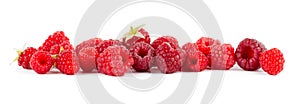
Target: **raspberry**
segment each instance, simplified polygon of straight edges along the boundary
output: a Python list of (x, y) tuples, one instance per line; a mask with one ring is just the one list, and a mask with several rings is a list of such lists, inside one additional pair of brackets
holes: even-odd
[(142, 28), (145, 25), (140, 25), (142, 26), (139, 26), (135, 28), (131, 27), (130, 31), (129, 32), (125, 34), (124, 39), (123, 37), (122, 41), (129, 50), (130, 48), (130, 47), (139, 42), (144, 42), (150, 44), (150, 38), (149, 34), (146, 30)]
[(260, 42), (254, 39), (251, 39), (247, 38), (240, 42), (236, 50), (235, 55), (237, 63), (242, 69), (249, 71), (255, 71), (260, 68), (259, 59), (260, 54), (264, 51), (266, 50), (265, 46)]
[(150, 44), (142, 42), (141, 42), (139, 43), (138, 43), (132, 46), (130, 50), (130, 53), (134, 60), (133, 68), (138, 72), (150, 72), (150, 69), (153, 63), (154, 51), (154, 50)]
[(259, 58), (260, 62), (260, 64), (263, 70), (269, 74), (272, 75), (276, 75), (280, 73), (283, 69), (285, 61), (285, 60), (282, 53), (279, 49), (275, 48), (272, 49), (267, 51), (266, 51), (261, 54)]
[(171, 36), (164, 36), (162, 37), (157, 38), (159, 39), (154, 40), (152, 44), (151, 44), (154, 49), (156, 50), (159, 46), (165, 42), (171, 43), (169, 44), (174, 48), (179, 48), (180, 47), (178, 43), (177, 39)]
[(157, 48), (156, 52), (157, 54), (156, 59), (156, 63), (158, 67), (159, 70), (163, 73), (168, 74), (175, 73), (177, 71), (181, 70), (182, 62), (180, 55), (180, 53), (177, 49), (172, 47), (170, 43), (166, 42), (164, 42)]
[(37, 52), (37, 49), (32, 47), (28, 47), (28, 48), (23, 51), (24, 52), (18, 51), (18, 55), (17, 59), (18, 61), (18, 65), (23, 67), (25, 69), (31, 69), (30, 62), (32, 55)]
[(66, 41), (60, 44), (53, 45), (50, 50), (50, 54), (53, 55), (59, 54), (61, 50), (62, 47), (63, 51), (65, 51), (70, 50), (70, 51), (74, 50), (73, 46), (71, 46), (73, 45)]
[(99, 45), (100, 45), (100, 44), (103, 40), (100, 38), (94, 38), (84, 41), (76, 46), (76, 47), (75, 51), (78, 56), (80, 50), (87, 47), (95, 47)]
[(110, 46), (101, 53), (100, 53), (98, 58), (97, 59), (97, 66), (98, 72), (102, 72), (104, 74), (112, 76), (122, 76), (131, 68), (134, 63), (134, 61), (132, 57), (130, 55), (129, 51), (123, 46), (113, 45), (115, 46)]
[(34, 71), (39, 74), (47, 74), (45, 73), (49, 72), (53, 65), (53, 60), (50, 54), (50, 53), (43, 51), (39, 51), (35, 53), (32, 57), (30, 63), (31, 66)]
[(220, 41), (218, 40), (213, 39), (213, 38), (206, 37), (202, 37), (195, 43), (198, 45), (198, 49), (202, 52), (207, 56), (210, 52), (211, 51), (211, 47), (215, 45), (220, 45)]
[(96, 47), (87, 47), (82, 49), (81, 49), (78, 55), (80, 65), (81, 69), (85, 72), (90, 72), (94, 70), (92, 69), (96, 69), (96, 59), (98, 56), (98, 51), (94, 48)]
[(187, 44), (183, 45), (183, 51), (184, 49), (186, 53), (187, 53), (183, 68), (185, 69), (182, 71), (191, 71), (198, 72), (202, 71), (207, 67), (208, 61), (207, 57), (200, 51), (198, 49), (197, 45), (192, 43), (185, 43)]
[(80, 65), (79, 67), (79, 62), (78, 58), (75, 53), (76, 52), (70, 51), (65, 51), (61, 52), (58, 56), (57, 61), (57, 67), (60, 71), (61, 72), (64, 74), (71, 75), (73, 75), (79, 71)]
[(202, 71), (206, 68), (208, 64), (208, 60), (206, 56), (200, 51), (191, 51), (187, 53), (187, 57), (185, 62), (184, 67), (185, 68), (184, 71), (189, 71), (198, 72)]
[(60, 44), (66, 41), (67, 42), (69, 42), (69, 38), (65, 36), (64, 32), (62, 31), (58, 31), (54, 33), (52, 34), (54, 35), (50, 35), (45, 41), (41, 47), (40, 46), (38, 50), (42, 51), (46, 51), (49, 52), (52, 46), (57, 45), (55, 44)]
[(182, 46), (183, 47), (181, 48), (187, 52), (191, 52), (192, 50), (192, 52), (196, 51), (200, 51), (197, 46), (196, 44), (188, 42), (189, 43), (187, 43)]
[(208, 56), (209, 64), (209, 66), (213, 69), (229, 70), (230, 68), (234, 66), (235, 62), (234, 52), (234, 48), (229, 44), (224, 44), (222, 45), (214, 45), (211, 49), (211, 51)]
[(121, 47), (122, 43), (120, 41), (116, 40), (108, 39), (110, 40), (105, 40), (100, 43), (96, 48), (99, 54), (103, 52), (104, 50), (110, 46), (116, 45), (120, 45)]

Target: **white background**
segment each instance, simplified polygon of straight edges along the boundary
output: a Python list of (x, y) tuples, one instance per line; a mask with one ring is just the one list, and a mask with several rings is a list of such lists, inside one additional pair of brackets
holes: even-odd
[[(236, 70), (226, 72), (223, 82), (222, 87), (213, 104), (267, 104), (300, 103), (299, 97), (300, 93), (299, 76), (300, 71), (298, 67), (299, 63), (300, 54), (299, 42), (297, 37), (300, 33), (299, 31), (300, 17), (300, 2), (296, 0), (242, 0), (204, 0), (215, 16), (221, 28), (226, 43), (231, 43), (235, 48), (242, 39), (247, 37), (254, 38), (262, 42), (269, 48), (277, 47), (283, 51), (286, 60), (285, 69), (277, 76), (269, 76), (260, 70), (257, 72), (248, 72)], [(57, 103), (66, 104), (64, 103), (79, 104), (86, 103), (79, 90), (74, 76), (69, 76), (58, 74), (37, 75), (32, 71), (24, 70), (15, 64), (9, 64), (16, 56), (14, 48), (22, 49), (25, 42), (29, 43), (25, 46), (31, 46), (38, 47), (46, 39), (48, 35), (58, 30), (63, 30), (72, 41), (81, 17), (87, 9), (93, 2), (93, 0), (25, 0), (2, 0), (0, 3), (0, 34), (1, 44), (0, 54), (1, 58), (0, 83), (0, 103), (5, 104), (9, 103), (14, 104), (23, 103), (38, 104), (43, 103), (50, 104)], [(193, 104), (197, 104), (202, 97), (204, 85), (201, 84), (206, 81), (211, 74), (207, 71), (199, 73), (201, 80), (199, 80), (197, 89), (189, 103)], [(167, 76), (172, 78), (178, 74)]]

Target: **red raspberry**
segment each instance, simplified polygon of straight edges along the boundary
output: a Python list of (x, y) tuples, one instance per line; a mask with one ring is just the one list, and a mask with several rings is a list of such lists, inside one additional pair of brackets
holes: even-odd
[(134, 60), (133, 68), (138, 72), (150, 72), (150, 69), (153, 64), (154, 50), (150, 44), (142, 42), (138, 43), (137, 43), (131, 47), (130, 52), (130, 53)]
[(220, 41), (218, 40), (213, 39), (213, 38), (206, 37), (202, 37), (195, 43), (198, 45), (198, 49), (202, 52), (207, 56), (210, 52), (211, 51), (211, 47), (215, 45), (220, 45)]
[(285, 61), (285, 60), (282, 53), (279, 49), (275, 48), (272, 49), (267, 51), (266, 51), (261, 54), (259, 58), (260, 62), (260, 64), (263, 70), (269, 74), (272, 75), (276, 75), (280, 73), (283, 69)]
[(206, 68), (208, 64), (208, 60), (206, 56), (200, 51), (191, 51), (187, 53), (187, 57), (185, 62), (184, 67), (185, 68), (184, 71), (188, 71), (199, 72), (205, 70), (205, 68)]
[(69, 38), (65, 36), (64, 32), (62, 31), (58, 31), (54, 33), (52, 34), (54, 35), (50, 35), (45, 41), (41, 47), (40, 46), (38, 50), (42, 51), (46, 51), (49, 52), (52, 46), (57, 45), (55, 44), (60, 44), (66, 41), (67, 42), (69, 42)]
[(64, 51), (58, 55), (57, 62), (57, 67), (60, 71), (61, 72), (64, 74), (71, 75), (73, 75), (78, 72), (80, 68), (79, 63), (78, 57), (76, 56), (75, 52), (71, 51)]
[(47, 74), (45, 73), (49, 72), (53, 65), (53, 60), (50, 54), (50, 53), (43, 51), (39, 51), (35, 53), (32, 57), (30, 63), (31, 66), (34, 71), (39, 74)]
[(142, 28), (145, 25), (140, 25), (142, 26), (139, 26), (135, 28), (131, 27), (130, 31), (129, 32), (125, 34), (124, 39), (123, 37), (122, 41), (129, 50), (130, 48), (130, 47), (139, 42), (144, 42), (150, 44), (150, 38), (149, 34), (146, 30)]
[(159, 46), (165, 42), (171, 43), (169, 44), (174, 48), (179, 48), (180, 47), (178, 43), (177, 39), (171, 36), (164, 36), (162, 37), (157, 38), (159, 39), (154, 40), (152, 44), (151, 44), (154, 49), (156, 50)]
[(110, 46), (101, 53), (100, 53), (98, 58), (97, 59), (97, 66), (98, 72), (102, 72), (104, 74), (112, 76), (122, 76), (131, 68), (134, 63), (134, 61), (132, 57), (130, 55), (129, 51), (123, 46), (113, 45), (115, 46)]
[(247, 38), (240, 42), (236, 50), (235, 55), (237, 63), (242, 69), (249, 71), (255, 71), (260, 68), (259, 59), (260, 54), (264, 51), (266, 50), (265, 46), (260, 42), (254, 39), (251, 39)]
[(103, 52), (104, 50), (110, 46), (116, 45), (120, 45), (121, 47), (122, 43), (120, 41), (116, 40), (108, 39), (110, 40), (105, 40), (100, 43), (96, 48), (99, 54)]
[(199, 50), (198, 49), (197, 45), (192, 43), (186, 43), (183, 47), (183, 49), (187, 54), (183, 68), (184, 68), (183, 71), (187, 71), (187, 72), (191, 71), (198, 72), (202, 71), (207, 67), (208, 61), (207, 57)]
[(156, 50), (157, 55), (156, 58), (156, 63), (158, 67), (159, 70), (163, 73), (168, 74), (175, 73), (177, 71), (181, 70), (182, 62), (181, 58), (180, 53), (177, 49), (172, 47), (170, 43), (166, 42), (163, 42)]
[(100, 45), (100, 44), (103, 40), (100, 38), (94, 38), (84, 41), (76, 46), (76, 47), (75, 51), (78, 56), (80, 50), (87, 47), (95, 47), (99, 45)]
[(229, 44), (224, 44), (222, 45), (214, 45), (211, 49), (211, 51), (208, 56), (209, 62), (209, 66), (213, 69), (215, 69), (228, 70), (234, 66), (235, 62), (234, 52), (234, 48)]
[(24, 52), (18, 51), (18, 55), (17, 59), (18, 61), (18, 65), (23, 67), (25, 69), (31, 69), (30, 62), (32, 55), (37, 52), (37, 49), (32, 47), (28, 47), (28, 48), (23, 51)]
[(96, 60), (98, 56), (98, 51), (94, 48), (96, 47), (87, 47), (82, 49), (81, 49), (78, 55), (80, 65), (81, 69), (85, 72), (90, 72), (94, 70), (92, 69), (96, 69)]
[(50, 54), (53, 55), (59, 54), (62, 50), (61, 50), (62, 48), (64, 52), (65, 51), (70, 50), (70, 51), (74, 50), (73, 46), (71, 46), (73, 45), (66, 41), (60, 44), (53, 45), (50, 50)]

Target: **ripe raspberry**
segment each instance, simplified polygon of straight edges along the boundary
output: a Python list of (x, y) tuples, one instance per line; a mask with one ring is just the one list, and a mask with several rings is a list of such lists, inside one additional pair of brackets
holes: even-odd
[(164, 36), (162, 37), (157, 38), (159, 39), (154, 40), (152, 44), (151, 44), (154, 49), (156, 50), (159, 46), (165, 42), (171, 43), (169, 44), (174, 48), (179, 48), (180, 47), (178, 43), (177, 39), (171, 36)]
[(211, 51), (211, 47), (215, 45), (220, 45), (220, 41), (218, 40), (213, 39), (213, 38), (206, 37), (202, 37), (195, 43), (198, 45), (198, 49), (202, 52), (207, 56), (210, 52)]
[(198, 72), (202, 71), (207, 67), (208, 61), (207, 57), (199, 50), (198, 49), (197, 45), (192, 43), (187, 43), (182, 47), (183, 49), (187, 53), (183, 68), (183, 71), (187, 71), (187, 72), (191, 71)]
[(163, 73), (168, 74), (175, 73), (177, 71), (181, 70), (182, 62), (180, 55), (180, 53), (177, 49), (172, 47), (170, 43), (166, 42), (164, 42), (157, 48), (156, 52), (157, 54), (156, 59), (156, 63), (158, 67), (159, 70)]
[(129, 32), (125, 34), (124, 39), (123, 37), (122, 41), (129, 50), (130, 48), (130, 47), (139, 42), (144, 42), (150, 44), (150, 37), (148, 32), (144, 29), (143, 28), (144, 25), (140, 25), (142, 26), (139, 26), (135, 28), (131, 27), (130, 31)]
[(30, 64), (32, 68), (36, 73), (41, 74), (47, 74), (45, 73), (49, 72), (53, 65), (53, 60), (50, 54), (50, 53), (43, 51), (39, 51), (34, 54), (33, 55), (31, 59)]
[(122, 46), (122, 43), (120, 41), (116, 40), (108, 39), (110, 40), (105, 40), (100, 43), (96, 48), (99, 54), (103, 52), (104, 50), (110, 46), (117, 45)]
[(234, 48), (229, 44), (224, 44), (222, 45), (214, 45), (211, 49), (211, 51), (209, 55), (208, 54), (209, 66), (213, 69), (215, 69), (228, 70), (234, 66), (235, 62), (234, 52)]
[(130, 55), (129, 51), (123, 46), (113, 45), (115, 46), (110, 46), (101, 53), (100, 53), (98, 58), (97, 59), (97, 66), (98, 72), (100, 72), (107, 75), (114, 76), (122, 76), (131, 68), (134, 63), (134, 61), (132, 57)]
[(28, 48), (23, 51), (24, 52), (18, 51), (18, 55), (17, 59), (18, 61), (18, 65), (23, 67), (25, 69), (31, 69), (30, 62), (32, 55), (37, 52), (37, 49), (32, 47), (28, 47)]
[(237, 63), (242, 69), (249, 71), (255, 71), (260, 68), (259, 59), (260, 54), (264, 51), (266, 50), (265, 46), (260, 42), (254, 39), (251, 39), (247, 38), (240, 42), (236, 50), (235, 55)]
[(186, 52), (190, 52), (193, 51), (191, 52), (200, 51), (197, 46), (197, 44), (191, 43), (189, 42), (185, 44), (182, 46), (182, 49), (186, 51)]
[(267, 51), (266, 51), (261, 54), (259, 58), (260, 62), (260, 64), (263, 70), (269, 74), (272, 75), (276, 75), (280, 73), (283, 69), (285, 61), (285, 60), (282, 53), (279, 49), (275, 48), (272, 49)]
[(66, 41), (67, 42), (69, 42), (69, 38), (65, 36), (64, 32), (62, 31), (58, 31), (56, 32), (52, 35), (49, 36), (45, 41), (41, 47), (40, 46), (38, 50), (42, 51), (46, 51), (49, 52), (52, 46), (57, 45), (55, 44), (60, 44)]
[(138, 43), (137, 43), (131, 47), (130, 52), (130, 53), (134, 60), (133, 68), (138, 72), (150, 72), (150, 69), (153, 64), (154, 50), (150, 44), (142, 42)]
[(87, 47), (95, 47), (99, 45), (100, 45), (100, 44), (103, 40), (100, 38), (94, 38), (84, 41), (76, 46), (76, 47), (75, 51), (78, 56), (80, 50)]
[(66, 41), (60, 44), (53, 45), (50, 50), (50, 54), (53, 55), (59, 54), (61, 50), (62, 47), (63, 51), (65, 51), (70, 50), (70, 51), (74, 50), (73, 46), (71, 46), (73, 45)]
[(198, 72), (202, 71), (206, 68), (208, 64), (208, 60), (206, 56), (200, 51), (191, 51), (187, 53), (187, 56), (184, 66), (185, 69), (182, 71), (189, 71)]
[(71, 51), (64, 51), (58, 55), (57, 62), (57, 66), (56, 66), (60, 71), (61, 72), (64, 74), (71, 75), (73, 75), (78, 72), (80, 68), (79, 63), (78, 57), (76, 56), (75, 52)]
[(94, 48), (96, 47), (87, 47), (82, 49), (81, 49), (78, 55), (80, 65), (81, 69), (85, 72), (90, 72), (94, 70), (92, 69), (96, 69), (96, 60), (98, 56), (98, 51)]

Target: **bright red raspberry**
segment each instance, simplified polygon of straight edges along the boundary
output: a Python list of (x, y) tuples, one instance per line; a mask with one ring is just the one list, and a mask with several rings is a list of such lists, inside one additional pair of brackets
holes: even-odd
[(47, 74), (45, 73), (49, 72), (53, 65), (53, 60), (50, 54), (50, 53), (43, 51), (39, 51), (35, 53), (32, 57), (30, 63), (31, 66), (34, 71), (39, 74)]
[(99, 45), (100, 45), (100, 44), (103, 40), (100, 38), (94, 38), (84, 41), (77, 45), (75, 51), (78, 56), (80, 50), (87, 47), (95, 47)]
[(37, 49), (32, 47), (29, 47), (26, 49), (22, 52), (23, 51), (18, 51), (18, 55), (17, 59), (18, 61), (18, 65), (23, 67), (25, 69), (31, 69), (30, 62), (32, 55), (37, 52)]
[(158, 68), (162, 73), (169, 74), (174, 73), (181, 70), (182, 62), (181, 58), (180, 53), (176, 48), (173, 48), (169, 42), (163, 42), (156, 50), (156, 63), (158, 67)]
[(220, 41), (218, 40), (213, 39), (213, 38), (206, 37), (202, 37), (195, 43), (198, 45), (198, 49), (202, 52), (207, 56), (210, 52), (211, 51), (211, 47), (215, 45), (220, 45)]
[(70, 43), (66, 41), (60, 44), (53, 45), (50, 50), (50, 54), (52, 55), (56, 55), (60, 53), (61, 51), (65, 51), (70, 50), (70, 51), (74, 50), (74, 49), (71, 43)]
[(144, 42), (150, 44), (150, 40), (151, 42), (149, 34), (143, 27), (145, 25), (140, 25), (142, 26), (139, 26), (135, 28), (131, 27), (130, 31), (127, 33), (125, 35), (122, 40), (122, 41), (129, 50), (130, 48), (130, 47), (139, 42)]
[(183, 67), (183, 71), (190, 72), (190, 71), (197, 72), (203, 71), (207, 66), (208, 64), (208, 60), (206, 56), (199, 50), (198, 49), (197, 45), (192, 43), (187, 43), (182, 47), (183, 49), (184, 51), (185, 49), (186, 55), (187, 53), (186, 57)]
[(123, 46), (113, 45), (115, 46), (110, 46), (107, 48), (101, 53), (100, 53), (98, 58), (97, 59), (97, 66), (98, 72), (100, 72), (107, 75), (114, 76), (122, 76), (131, 68), (134, 63), (134, 61), (132, 57), (130, 55), (129, 51)]
[(259, 58), (260, 62), (260, 64), (263, 70), (269, 74), (272, 75), (276, 75), (280, 73), (283, 70), (284, 66), (285, 60), (283, 56), (283, 54), (279, 49), (275, 48), (271, 49), (262, 53)]
[(259, 59), (260, 54), (266, 50), (265, 46), (260, 42), (254, 39), (251, 39), (247, 38), (240, 42), (236, 50), (235, 55), (237, 63), (242, 69), (249, 71), (255, 71), (260, 68)]
[(162, 37), (157, 38), (159, 39), (154, 40), (152, 44), (151, 43), (152, 46), (155, 50), (161, 45), (165, 42), (171, 43), (169, 44), (174, 48), (179, 48), (180, 47), (178, 43), (177, 39), (171, 36), (164, 36)]
[(50, 35), (45, 41), (41, 47), (40, 46), (38, 50), (43, 51), (51, 52), (50, 51), (51, 47), (57, 44), (60, 44), (66, 41), (67, 42), (69, 42), (69, 38), (65, 36), (64, 32), (62, 31), (58, 31), (54, 33), (52, 34), (54, 35)]
[(96, 48), (99, 54), (103, 52), (104, 50), (110, 46), (117, 45), (122, 46), (123, 45), (119, 40), (115, 40), (109, 39), (110, 40), (105, 40), (100, 43)]
[(64, 51), (58, 55), (57, 62), (57, 66), (56, 66), (60, 71), (61, 72), (64, 74), (71, 75), (73, 75), (78, 72), (80, 68), (79, 64), (79, 60), (74, 51)]
[(130, 52), (130, 53), (134, 60), (133, 68), (138, 72), (150, 72), (150, 69), (153, 64), (154, 50), (150, 44), (142, 42), (138, 43), (137, 43), (131, 47)]
[(98, 52), (95, 47), (87, 47), (82, 49), (81, 49), (78, 55), (80, 65), (81, 69), (85, 72), (92, 72), (94, 68), (95, 70), (96, 68), (96, 60), (98, 56), (99, 53)]
[(229, 44), (225, 44), (221, 45), (214, 45), (211, 49), (211, 51), (209, 55), (208, 56), (209, 62), (209, 66), (213, 69), (228, 70), (233, 67), (235, 63), (234, 48)]

